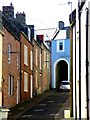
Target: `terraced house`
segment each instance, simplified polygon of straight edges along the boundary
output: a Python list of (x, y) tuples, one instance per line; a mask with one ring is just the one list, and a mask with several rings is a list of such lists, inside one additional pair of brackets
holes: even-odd
[(71, 76), (73, 81), (72, 82), (73, 87), (72, 88), (73, 93), (72, 100), (72, 114), (75, 119), (85, 119), (89, 120), (90, 118), (90, 79), (89, 81), (90, 77), (90, 53), (89, 55), (90, 49), (90, 16), (90, 0), (82, 0), (78, 1), (78, 0), (76, 2), (76, 6), (74, 10), (70, 15), (71, 32), (71, 41), (72, 48), (71, 46), (72, 53), (71, 51), (72, 63), (72, 76)]
[[(2, 67), (2, 69), (0, 71), (0, 106), (9, 107), (9, 108), (14, 106), (22, 101), (29, 99), (30, 99), (36, 95), (41, 93), (49, 89), (50, 79), (50, 70), (49, 65), (50, 67), (50, 62), (47, 63), (47, 61), (50, 61), (50, 52), (48, 48), (44, 45), (43, 40), (40, 36), (35, 35), (34, 25), (27, 25), (26, 22), (26, 16), (24, 12), (22, 13), (17, 13), (16, 15), (16, 19), (14, 16), (14, 8), (12, 4), (9, 6), (3, 6), (3, 12), (0, 12), (1, 17), (0, 30), (1, 28), (0, 41), (0, 47), (1, 51), (0, 58), (2, 58), (0, 64)], [(45, 62), (45, 66), (44, 64)]]

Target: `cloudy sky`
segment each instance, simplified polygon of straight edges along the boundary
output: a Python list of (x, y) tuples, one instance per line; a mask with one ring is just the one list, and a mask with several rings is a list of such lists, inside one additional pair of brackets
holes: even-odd
[[(58, 27), (58, 21), (64, 21), (65, 25), (65, 26), (69, 25), (69, 17), (68, 19), (70, 12), (71, 14), (71, 3), (69, 6), (68, 3), (69, 0), (4, 0), (0, 0), (0, 10), (2, 10), (2, 6), (6, 6), (10, 5), (11, 1), (14, 7), (15, 13), (18, 11), (19, 12), (23, 12), (23, 10), (26, 14), (26, 20), (27, 24), (33, 24), (35, 25), (35, 29), (56, 28)], [(72, 6), (76, 5), (75, 4), (74, 0), (73, 1), (73, 3), (72, 1)], [(69, 1), (71, 1), (73, 0), (71, 0)]]

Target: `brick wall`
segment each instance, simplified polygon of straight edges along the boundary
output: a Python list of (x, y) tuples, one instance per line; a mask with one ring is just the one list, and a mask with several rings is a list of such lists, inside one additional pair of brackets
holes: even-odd
[[(30, 82), (30, 74), (31, 76), (33, 72), (32, 71), (30, 68), (30, 51), (32, 51), (32, 44), (31, 43), (26, 36), (22, 33), (21, 34), (21, 39), (20, 37), (21, 41), (21, 68), (22, 74), (21, 87), (21, 99), (22, 101), (30, 98), (31, 96), (30, 92), (31, 93), (30, 91), (31, 89), (30, 85), (31, 87)], [(28, 92), (25, 92), (24, 89), (24, 72), (27, 72), (28, 74)], [(27, 67), (24, 63), (24, 45), (27, 46), (28, 50), (28, 65)]]
[[(50, 78), (50, 51), (47, 49), (45, 45), (43, 45), (43, 51), (42, 51), (42, 74), (44, 75), (42, 76), (42, 90), (43, 92), (47, 90), (49, 90), (49, 87), (50, 87), (50, 80), (51, 78)], [(49, 56), (47, 57), (47, 56)], [(49, 65), (47, 66), (47, 65)], [(48, 57), (49, 57), (49, 58)]]
[[(18, 54), (18, 59), (20, 59), (19, 57), (21, 56), (19, 55), (20, 51), (20, 43), (8, 30), (7, 32), (7, 28), (6, 30), (4, 26), (3, 28), (4, 35), (3, 44), (3, 106), (11, 107), (16, 105), (17, 103), (17, 84), (17, 80), (20, 81), (19, 76), (19, 71), (20, 73), (19, 65), (17, 68), (17, 54)], [(14, 93), (13, 95), (9, 95), (8, 92), (8, 81), (9, 75), (10, 73), (13, 77), (14, 75)], [(14, 52), (18, 52), (18, 53), (11, 53), (11, 62), (9, 65), (8, 60), (8, 44), (10, 44), (12, 48), (12, 51)], [(20, 100), (20, 93), (18, 93), (19, 94), (18, 98), (19, 96), (18, 103)]]
[[(34, 93), (36, 90), (37, 94), (41, 94), (42, 93), (42, 68), (40, 69), (40, 54), (42, 54), (42, 49), (41, 46), (38, 44), (39, 43), (34, 40), (33, 42), (34, 42), (34, 47), (33, 47), (33, 59), (34, 59), (34, 62), (33, 63), (34, 63), (34, 69), (33, 70), (34, 72), (33, 72), (34, 74), (33, 74), (33, 82), (34, 82)], [(36, 63), (36, 61), (38, 62)], [(37, 53), (36, 52), (37, 52)], [(37, 55), (36, 55), (37, 54)]]

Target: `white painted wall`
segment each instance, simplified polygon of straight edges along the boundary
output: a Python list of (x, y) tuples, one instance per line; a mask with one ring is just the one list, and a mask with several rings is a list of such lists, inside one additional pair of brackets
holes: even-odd
[(82, 118), (86, 118), (87, 117), (86, 114), (86, 62), (85, 64), (86, 60), (86, 9), (85, 11), (86, 7), (85, 5), (82, 10), (81, 17), (81, 116)]
[[(79, 118), (79, 36), (77, 31), (79, 30), (77, 28), (76, 33), (77, 33), (76, 36), (76, 95), (77, 109), (77, 115)], [(73, 112), (75, 118), (75, 25), (73, 28)], [(76, 25), (77, 26), (78, 26), (77, 22)]]
[(77, 116), (79, 119), (79, 26), (78, 13), (78, 3), (77, 1), (76, 8), (76, 88), (77, 86), (76, 91), (77, 105)]
[(73, 113), (75, 117), (75, 25), (73, 28)]
[[(89, 8), (90, 11), (90, 4), (90, 0), (87, 0), (82, 9), (81, 14), (81, 118), (87, 118), (87, 111), (86, 106), (87, 108), (86, 93), (86, 62), (85, 64), (86, 60), (86, 7)], [(78, 8), (76, 4), (76, 82), (77, 80), (76, 84), (77, 83), (76, 87), (77, 85), (76, 91), (77, 89), (77, 97), (76, 95), (77, 99), (77, 116), (79, 119), (79, 33), (78, 35), (79, 31), (79, 27), (78, 14)], [(75, 116), (75, 100), (74, 102), (75, 96), (75, 46), (74, 48), (75, 44), (75, 40), (74, 42), (75, 38), (74, 39), (75, 32), (75, 28), (73, 28), (73, 32), (74, 30), (73, 35), (73, 104), (74, 118)], [(88, 40), (89, 38), (88, 47), (89, 45), (90, 46), (90, 30), (90, 26), (89, 27), (89, 35)], [(90, 13), (89, 11), (89, 25), (90, 25)], [(89, 80), (90, 78), (90, 66), (89, 68)], [(89, 64), (90, 62), (90, 53), (88, 54), (89, 56)], [(90, 92), (89, 93), (89, 100), (90, 98)], [(90, 110), (89, 111), (89, 117), (90, 115)], [(89, 81), (89, 87), (90, 85), (90, 83)], [(90, 87), (89, 88), (89, 92), (90, 91)], [(89, 104), (89, 108), (90, 108), (90, 104)], [(90, 47), (89, 50), (90, 52)], [(88, 102), (90, 103), (90, 101)], [(78, 4), (78, 1), (77, 2)]]
[[(90, 117), (90, 52), (88, 52), (88, 55), (89, 65), (88, 69), (89, 73), (88, 77), (89, 81), (89, 119)], [(88, 31), (89, 35), (88, 36), (88, 51), (90, 51), (90, 1), (88, 2), (89, 14), (89, 22)]]

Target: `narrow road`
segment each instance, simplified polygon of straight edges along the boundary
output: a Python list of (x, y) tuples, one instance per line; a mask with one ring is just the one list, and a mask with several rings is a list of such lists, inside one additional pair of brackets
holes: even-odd
[(69, 96), (69, 92), (54, 92), (54, 93), (43, 100), (35, 106), (34, 107), (30, 109), (21, 116), (18, 118), (16, 119), (19, 120), (54, 120), (54, 117), (55, 115), (66, 100)]

